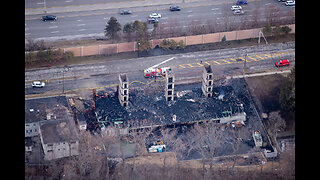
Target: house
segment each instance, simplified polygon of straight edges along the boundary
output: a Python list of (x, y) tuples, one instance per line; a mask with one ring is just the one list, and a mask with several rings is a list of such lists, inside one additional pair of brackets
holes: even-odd
[[(41, 144), (44, 154), (44, 160), (49, 160), (72, 156), (79, 154), (79, 142), (77, 128), (73, 119), (73, 114), (67, 100), (66, 96), (58, 96), (52, 97), (33, 99), (25, 100), (25, 136), (26, 140), (31, 137), (36, 136), (40, 137)], [(33, 150), (27, 145), (26, 144), (26, 150), (31, 151)]]
[(77, 134), (76, 127), (73, 121), (71, 121), (68, 119), (62, 119), (60, 120), (50, 121), (48, 122), (40, 123), (40, 137), (44, 154), (44, 158), (45, 160), (49, 160), (72, 156), (74, 155), (78, 155), (79, 153), (79, 140)]

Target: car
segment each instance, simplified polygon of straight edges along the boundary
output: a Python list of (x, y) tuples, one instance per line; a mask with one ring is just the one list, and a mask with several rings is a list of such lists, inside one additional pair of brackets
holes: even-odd
[(158, 22), (158, 19), (156, 18), (152, 18), (154, 17), (150, 18), (150, 16), (147, 20), (147, 21), (149, 24), (152, 23)]
[(161, 14), (155, 13), (151, 13), (149, 16), (149, 18), (161, 18)]
[(35, 87), (40, 88), (44, 87), (45, 85), (45, 83), (40, 81), (33, 81), (32, 83), (32, 87), (35, 88)]
[(57, 17), (53, 15), (45, 15), (47, 16), (42, 16), (42, 21), (52, 20), (56, 21), (57, 19)]
[(247, 4), (247, 1), (245, 0), (246, 1), (240, 0), (238, 0), (237, 3), (237, 5), (243, 4)]
[(295, 6), (295, 1), (286, 1), (285, 4), (287, 6)]
[(239, 9), (236, 10), (232, 13), (235, 15), (240, 15), (244, 14), (244, 11)]
[(290, 64), (290, 63), (288, 59), (283, 59), (285, 60), (280, 60), (276, 62), (275, 61), (275, 65), (276, 67), (289, 66)]
[(132, 14), (132, 11), (128, 10), (121, 10), (120, 14), (123, 15)]
[(232, 12), (233, 11), (236, 10), (241, 10), (243, 8), (239, 5), (235, 5), (231, 7)]
[(169, 10), (170, 8), (170, 11), (180, 11), (182, 9), (178, 6), (170, 6)]

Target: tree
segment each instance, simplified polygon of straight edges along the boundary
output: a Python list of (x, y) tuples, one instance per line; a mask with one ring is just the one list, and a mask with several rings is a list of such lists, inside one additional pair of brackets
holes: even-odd
[(281, 32), (285, 34), (286, 35), (288, 35), (290, 33), (291, 29), (289, 26), (284, 26), (282, 27), (281, 28)]
[(127, 37), (129, 42), (132, 40), (132, 33), (134, 32), (133, 23), (126, 23), (123, 28), (123, 33), (125, 33)]
[(275, 26), (272, 30), (273, 34), (274, 35), (277, 40), (278, 38), (281, 34), (281, 28), (279, 24), (277, 24), (276, 27)]
[(263, 34), (266, 36), (270, 35), (272, 31), (272, 29), (270, 23), (267, 23), (265, 27), (263, 29)]
[(118, 32), (121, 31), (121, 27), (120, 23), (118, 23), (117, 19), (115, 17), (111, 17), (107, 23), (107, 24), (104, 30), (105, 36), (110, 38), (110, 39), (114, 40), (118, 39)]
[(294, 66), (291, 70), (291, 72), (286, 79), (280, 90), (279, 101), (281, 108), (282, 109), (288, 111), (294, 111), (295, 107), (295, 68)]

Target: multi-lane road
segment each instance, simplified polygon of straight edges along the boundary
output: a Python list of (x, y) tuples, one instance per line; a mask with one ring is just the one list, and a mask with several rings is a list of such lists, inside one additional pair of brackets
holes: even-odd
[[(208, 51), (169, 55), (120, 60), (110, 61), (92, 64), (80, 65), (76, 65), (65, 67), (58, 67), (33, 70), (26, 70), (25, 75), (25, 91), (26, 97), (40, 96), (45, 95), (65, 93), (80, 93), (85, 92), (90, 93), (92, 88), (103, 89), (117, 85), (119, 73), (127, 73), (132, 87), (138, 85), (154, 82), (154, 79), (143, 78), (143, 70), (168, 59), (174, 57), (172, 61), (167, 62), (162, 66), (169, 66), (173, 69), (177, 82), (184, 80), (192, 80), (200, 79), (202, 71), (203, 65), (208, 64), (213, 65), (215, 77), (223, 77), (237, 75), (242, 75), (244, 63), (246, 59), (246, 73), (262, 72), (267, 71), (276, 71), (289, 69), (285, 67), (279, 68), (275, 67), (274, 62), (280, 59), (290, 59), (290, 66), (295, 66), (295, 45), (294, 42), (285, 43), (246, 47)], [(43, 80), (47, 82), (45, 88), (34, 89), (30, 86), (33, 80)], [(161, 78), (156, 79), (161, 81)]]
[[(173, 1), (162, 1), (157, 4), (153, 1), (149, 0), (123, 0), (119, 1), (115, 0), (94, 0), (89, 2), (82, 0), (57, 0), (53, 1), (37, 0), (26, 0), (25, 7), (26, 14), (25, 19), (25, 37), (30, 38), (47, 41), (80, 39), (94, 37), (103, 37), (105, 25), (112, 15), (116, 17), (122, 26), (126, 23), (138, 20), (145, 22), (149, 14), (153, 12), (162, 13), (162, 18), (158, 20), (160, 24), (165, 25), (164, 28), (177, 27), (179, 26), (185, 28), (194, 22), (198, 25), (205, 25), (214, 22), (217, 24), (223, 23), (226, 21), (225, 17), (229, 17), (228, 21), (232, 22), (249, 21), (253, 21), (255, 16), (262, 20), (265, 19), (265, 10), (268, 5), (273, 5), (280, 8), (281, 18), (290, 15), (289, 11), (293, 11), (294, 7), (289, 7), (275, 0), (248, 0), (249, 4), (242, 7), (246, 14), (240, 16), (232, 15), (231, 6), (235, 4), (233, 0), (219, 1), (220, 0), (204, 1), (191, 0), (184, 2), (179, 0)], [(57, 15), (58, 21), (51, 21), (44, 22), (40, 20), (43, 15), (45, 10), (50, 14)], [(173, 4), (179, 5), (183, 10), (174, 12), (169, 12), (169, 6)], [(119, 15), (120, 9), (130, 9), (133, 13), (130, 15)], [(44, 1), (46, 9), (44, 8)], [(151, 24), (149, 27), (152, 28)]]

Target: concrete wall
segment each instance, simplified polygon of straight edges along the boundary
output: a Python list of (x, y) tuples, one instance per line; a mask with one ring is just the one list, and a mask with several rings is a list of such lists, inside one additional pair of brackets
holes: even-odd
[[(193, 45), (209, 43), (213, 43), (220, 42), (225, 35), (227, 41), (235, 40), (239, 40), (253, 38), (259, 38), (259, 31), (264, 28), (254, 28), (256, 29), (241, 30), (237, 31), (223, 32), (207, 34), (197, 35), (191, 36), (187, 36), (168, 38), (166, 39), (174, 39), (177, 43), (182, 40), (183, 40), (186, 45)], [(81, 56), (100, 55), (104, 54), (109, 55), (124, 52), (138, 51), (137, 42), (126, 42), (124, 43), (111, 44), (97, 45), (85, 46), (65, 48), (63, 50), (64, 52), (68, 51), (72, 51), (75, 57)], [(163, 39), (152, 39), (151, 44), (152, 48), (154, 48), (161, 43)], [(290, 33), (295, 33), (295, 24), (287, 25), (292, 29)]]

